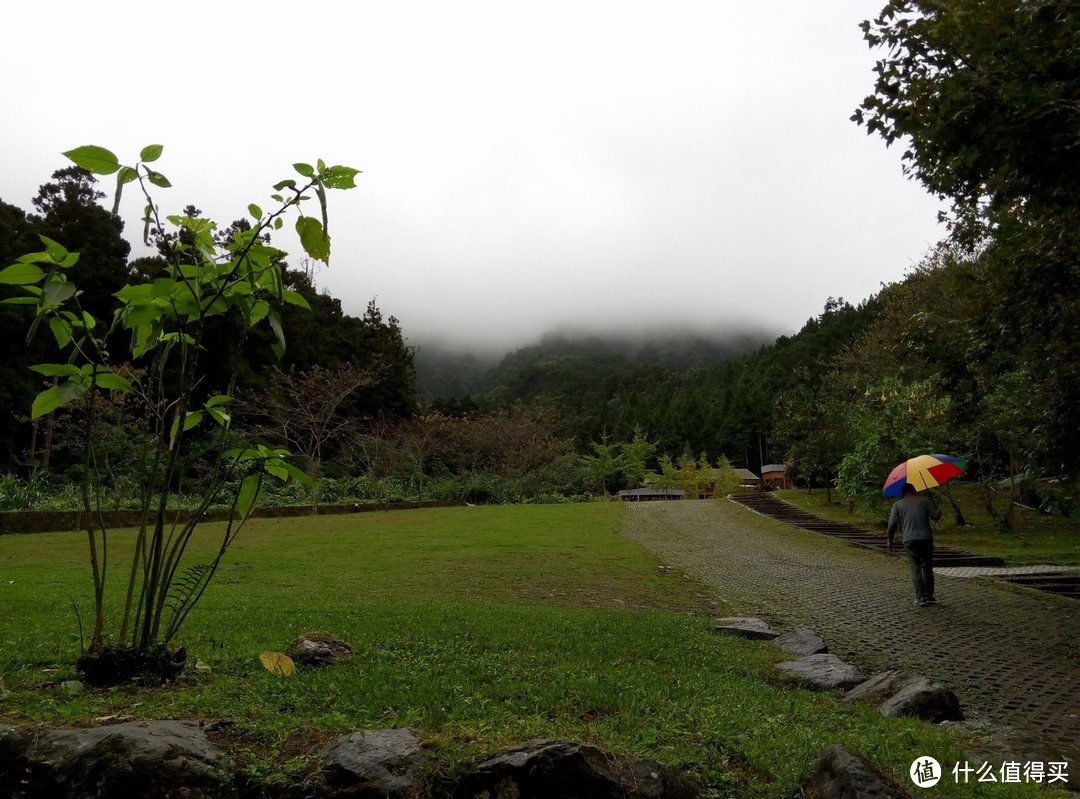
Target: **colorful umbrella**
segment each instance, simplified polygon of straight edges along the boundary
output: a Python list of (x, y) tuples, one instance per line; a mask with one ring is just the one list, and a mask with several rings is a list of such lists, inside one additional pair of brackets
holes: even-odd
[(961, 458), (943, 454), (931, 454), (913, 457), (897, 465), (890, 473), (884, 484), (883, 495), (887, 498), (900, 497), (903, 483), (911, 483), (917, 491), (920, 491), (940, 485), (964, 472), (966, 468), (966, 462)]

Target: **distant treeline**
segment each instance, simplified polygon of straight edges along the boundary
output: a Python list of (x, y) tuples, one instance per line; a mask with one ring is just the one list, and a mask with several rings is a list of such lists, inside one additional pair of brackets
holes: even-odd
[(516, 402), (552, 401), (561, 415), (561, 433), (574, 441), (577, 451), (588, 452), (590, 441), (630, 442), (638, 431), (655, 443), (659, 454), (697, 459), (703, 451), (713, 460), (724, 454), (733, 465), (758, 471), (762, 464), (785, 459), (773, 442), (774, 411), (778, 398), (808, 376), (823, 373), (832, 357), (872, 321), (877, 304), (873, 299), (857, 306), (830, 297), (821, 315), (808, 321), (796, 335), (773, 338), (757, 331), (714, 337), (694, 333), (657, 335), (655, 339), (630, 339), (614, 333), (607, 337), (551, 334), (537, 344), (520, 348), (490, 366), (471, 354), (419, 349), (416, 354), (417, 388), (431, 408), (453, 416)]

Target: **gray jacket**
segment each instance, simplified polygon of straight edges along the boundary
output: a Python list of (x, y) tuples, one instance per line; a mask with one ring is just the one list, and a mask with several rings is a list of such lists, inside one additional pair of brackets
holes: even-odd
[(931, 520), (937, 520), (941, 518), (941, 512), (928, 498), (917, 495), (909, 495), (903, 497), (895, 502), (891, 509), (888, 521), (887, 536), (891, 543), (897, 528), (902, 531), (904, 543), (919, 540), (932, 540), (932, 533), (930, 525)]

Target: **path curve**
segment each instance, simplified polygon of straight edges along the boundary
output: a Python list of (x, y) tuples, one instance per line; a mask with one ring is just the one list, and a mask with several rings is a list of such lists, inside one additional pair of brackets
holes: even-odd
[[(821, 634), (833, 653), (868, 673), (899, 668), (918, 672), (955, 689), (968, 718), (1011, 727), (1033, 737), (1045, 749), (1068, 759), (1071, 770), (1080, 773), (1080, 620), (1075, 601), (1047, 596), (992, 580), (937, 577), (939, 605), (916, 608), (905, 560), (853, 546), (761, 516), (728, 500), (631, 503), (626, 510), (623, 533), (711, 588), (734, 615), (758, 616), (780, 631), (806, 626)], [(1070, 783), (1076, 785), (1077, 774), (1070, 773)]]

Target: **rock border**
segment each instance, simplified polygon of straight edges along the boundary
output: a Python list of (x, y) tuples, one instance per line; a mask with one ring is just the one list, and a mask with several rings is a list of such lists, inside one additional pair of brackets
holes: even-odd
[[(0, 797), (74, 799), (89, 796), (138, 796), (165, 799), (240, 799), (266, 796), (269, 788), (242, 774), (208, 736), (214, 725), (188, 720), (117, 723), (101, 727), (70, 729), (27, 729), (0, 724)], [(648, 758), (612, 753), (575, 741), (538, 739), (496, 753), (477, 765), (455, 784), (438, 786), (456, 799), (497, 796), (546, 796), (573, 795), (582, 799), (696, 799), (702, 788), (682, 771)], [(302, 784), (272, 787), (272, 795), (280, 799), (315, 797), (319, 799), (408, 799), (431, 795), (435, 769), (414, 729), (364, 730), (337, 738), (311, 751), (322, 763), (316, 775)]]

